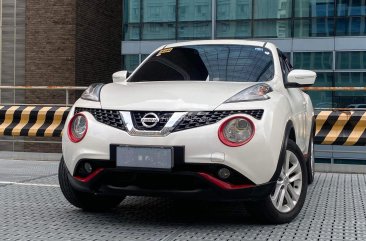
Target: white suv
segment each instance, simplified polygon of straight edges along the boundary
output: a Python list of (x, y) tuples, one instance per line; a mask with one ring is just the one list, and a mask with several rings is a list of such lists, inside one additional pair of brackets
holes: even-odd
[(313, 108), (310, 98), (299, 87), (312, 85), (316, 78), (315, 72), (304, 70), (293, 70), (283, 54), (272, 43), (236, 40), (217, 40), (177, 43), (161, 47), (152, 53), (129, 77), (125, 70), (114, 74), (114, 84), (95, 84), (89, 87), (72, 108), (66, 122), (63, 138), (63, 156), (59, 170), (60, 185), (65, 196), (70, 203), (85, 210), (101, 210), (116, 207), (127, 195), (164, 196), (233, 201), (247, 201), (249, 210), (265, 221), (275, 223), (289, 222), (299, 213), (304, 203), (308, 184), (314, 179), (313, 136), (314, 129)]

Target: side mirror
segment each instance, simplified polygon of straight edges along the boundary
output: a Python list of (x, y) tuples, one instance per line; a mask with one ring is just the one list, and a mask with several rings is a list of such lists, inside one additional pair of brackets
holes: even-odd
[(316, 79), (317, 75), (315, 72), (307, 70), (293, 70), (288, 74), (287, 79), (287, 83), (284, 85), (289, 88), (308, 87), (314, 84)]
[(115, 83), (122, 83), (126, 82), (126, 81), (129, 76), (129, 72), (125, 70), (123, 71), (119, 71), (115, 73), (112, 76), (114, 84)]

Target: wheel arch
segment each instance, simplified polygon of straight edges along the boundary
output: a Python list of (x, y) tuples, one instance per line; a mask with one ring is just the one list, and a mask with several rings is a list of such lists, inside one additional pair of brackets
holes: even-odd
[[(294, 141), (296, 144), (296, 135), (294, 126), (292, 121), (290, 119), (286, 124), (284, 132), (283, 140), (282, 142), (280, 154), (279, 156), (276, 170), (274, 174), (270, 180), (270, 182), (276, 182), (280, 174), (282, 168), (286, 153), (286, 149), (289, 138), (290, 139)], [(302, 162), (304, 159), (305, 158), (302, 158)]]

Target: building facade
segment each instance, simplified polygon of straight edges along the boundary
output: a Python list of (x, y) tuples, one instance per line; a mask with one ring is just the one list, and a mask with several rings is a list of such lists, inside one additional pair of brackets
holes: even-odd
[[(0, 0), (0, 86), (19, 86), (23, 85), (34, 86), (87, 86), (92, 83), (99, 82), (110, 82), (112, 73), (121, 69), (121, 52), (122, 0), (65, 0), (61, 1), (53, 0)], [(2, 90), (0, 94), (0, 103), (5, 104), (60, 104), (65, 103), (65, 93), (61, 91), (24, 91)], [(72, 104), (73, 99), (69, 99)]]
[[(113, 73), (121, 69), (122, 9), (122, 0), (0, 0), (0, 86), (87, 86), (92, 83), (101, 82), (111, 82)], [(11, 90), (0, 90), (0, 105), (27, 104), (65, 105), (66, 101), (65, 91)], [(61, 152), (60, 138), (15, 138), (1, 137), (0, 142), (0, 151), (10, 151)], [(69, 104), (73, 102), (80, 92), (70, 92)]]
[[(270, 41), (276, 44), (288, 57), (295, 68), (302, 68), (314, 70), (319, 74), (316, 86), (366, 86), (366, 0), (194, 0), (125, 0), (123, 6), (123, 34), (122, 47), (123, 69), (132, 70), (150, 53), (156, 48), (167, 43), (198, 39), (250, 39)], [(352, 104), (366, 103), (366, 93), (360, 92), (309, 92), (316, 108), (346, 107)]]

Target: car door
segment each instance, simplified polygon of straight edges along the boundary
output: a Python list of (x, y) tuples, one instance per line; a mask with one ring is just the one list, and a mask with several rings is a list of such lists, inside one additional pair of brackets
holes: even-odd
[[(304, 152), (306, 152), (306, 148), (307, 144), (305, 140), (306, 140), (306, 116), (307, 102), (305, 98), (304, 93), (298, 88), (286, 88), (286, 96), (290, 104), (292, 112), (292, 119), (296, 135), (296, 142), (300, 149)], [(292, 68), (287, 59), (283, 54), (279, 51), (281, 66), (283, 74), (283, 79), (286, 84), (288, 74), (292, 69)]]

